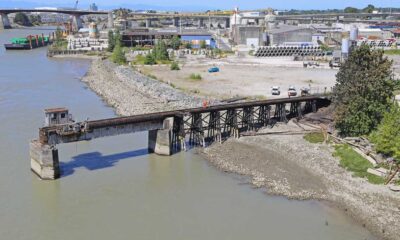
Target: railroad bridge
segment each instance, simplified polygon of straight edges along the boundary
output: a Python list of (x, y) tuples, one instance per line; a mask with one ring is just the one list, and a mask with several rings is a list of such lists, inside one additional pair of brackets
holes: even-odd
[(291, 118), (301, 118), (305, 113), (317, 111), (318, 107), (330, 105), (329, 97), (319, 96), (306, 96), (304, 97), (297, 97), (256, 101), (223, 104), (205, 107), (155, 113), (90, 121), (78, 122), (72, 121), (67, 109), (63, 108), (45, 110), (46, 116), (45, 127), (39, 128), (39, 138), (30, 142), (31, 169), (42, 179), (55, 179), (60, 177), (60, 171), (57, 144), (91, 140), (97, 138), (144, 131), (148, 131), (148, 151), (161, 155), (168, 155), (185, 148), (187, 143), (193, 146), (205, 146), (208, 142), (220, 141), (229, 137), (239, 137), (240, 132), (257, 130), (259, 128), (278, 122), (286, 122)]

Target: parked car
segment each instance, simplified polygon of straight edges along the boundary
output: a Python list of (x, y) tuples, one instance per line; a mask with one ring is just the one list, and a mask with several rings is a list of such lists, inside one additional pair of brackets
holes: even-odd
[(280, 88), (277, 86), (273, 86), (271, 89), (272, 96), (273, 95), (280, 95), (281, 91), (280, 93)]
[(293, 86), (289, 86), (288, 91), (288, 95), (289, 97), (293, 96), (297, 96), (297, 91), (295, 87)]
[(218, 67), (211, 67), (213, 68), (209, 68), (208, 71), (209, 73), (213, 73), (218, 72), (220, 71)]
[(310, 95), (310, 88), (306, 87), (302, 87), (304, 88), (301, 88), (301, 96), (306, 96)]

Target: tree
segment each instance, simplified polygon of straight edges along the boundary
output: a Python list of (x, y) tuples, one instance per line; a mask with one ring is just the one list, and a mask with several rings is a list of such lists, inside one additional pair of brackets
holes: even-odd
[(126, 63), (126, 59), (125, 54), (123, 51), (120, 43), (117, 43), (115, 47), (114, 48), (111, 58), (111, 60), (115, 63), (120, 64), (124, 64)]
[(157, 42), (157, 43), (154, 47), (152, 52), (155, 60), (160, 61), (170, 60), (169, 59), (169, 55), (167, 49), (167, 47), (164, 41), (161, 40)]
[(363, 11), (363, 12), (367, 13), (371, 13), (375, 10), (375, 6), (370, 4), (369, 5), (361, 11)]
[(335, 124), (341, 135), (348, 136), (356, 136), (368, 134), (375, 129), (390, 105), (390, 100), (393, 96), (393, 90), (394, 82), (392, 78), (392, 62), (383, 56), (383, 51), (379, 50), (372, 50), (365, 44), (351, 52), (348, 59), (340, 69), (336, 76), (336, 83), (333, 93), (333, 101), (335, 109)]
[(173, 36), (170, 40), (169, 44), (172, 49), (178, 50), (181, 44), (181, 41), (179, 37), (177, 36)]
[(15, 23), (25, 26), (32, 26), (32, 24), (29, 19), (27, 15), (25, 13), (19, 12), (17, 13), (16, 14), (14, 20)]
[(357, 13), (358, 11), (358, 9), (353, 7), (346, 7), (344, 10), (345, 13)]
[(115, 45), (115, 43), (114, 34), (112, 30), (109, 30), (108, 35), (108, 50), (109, 52), (113, 52)]
[(377, 151), (385, 154), (391, 156), (396, 159), (397, 163), (400, 164), (400, 106), (396, 103), (392, 105), (390, 111), (385, 113), (383, 119), (378, 128), (371, 136), (371, 140), (375, 143), (375, 147)]
[(41, 16), (39, 15), (30, 15), (29, 17), (29, 21), (30, 21), (32, 25), (39, 25), (41, 22)]

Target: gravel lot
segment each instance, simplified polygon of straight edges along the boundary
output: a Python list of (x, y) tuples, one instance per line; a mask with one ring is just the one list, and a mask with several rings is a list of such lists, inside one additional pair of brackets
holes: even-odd
[[(291, 85), (296, 86), (298, 93), (302, 87), (310, 87), (315, 92), (329, 91), (335, 83), (335, 76), (338, 70), (321, 67), (322, 68), (303, 68), (302, 62), (295, 62), (288, 59), (276, 59), (273, 61), (270, 59), (256, 59), (250, 58), (238, 59), (206, 60), (201, 58), (193, 60), (185, 60), (185, 64), (181, 64), (181, 70), (177, 71), (171, 71), (168, 66), (140, 66), (139, 69), (144, 73), (156, 76), (159, 80), (172, 83), (176, 86), (187, 91), (196, 92), (203, 96), (209, 96), (217, 98), (228, 98), (238, 96), (251, 96), (272, 98), (273, 97), (287, 97), (287, 88)], [(271, 91), (271, 86), (279, 86), (281, 89), (281, 96), (272, 96)], [(208, 73), (208, 68), (212, 66), (218, 66), (221, 72), (215, 73)], [(192, 80), (188, 77), (193, 73), (202, 75), (202, 80)]]

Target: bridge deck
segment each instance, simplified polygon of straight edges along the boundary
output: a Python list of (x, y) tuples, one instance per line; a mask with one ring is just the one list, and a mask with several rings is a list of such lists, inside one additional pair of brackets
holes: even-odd
[(125, 117), (120, 117), (88, 121), (64, 125), (58, 125), (40, 128), (39, 133), (39, 140), (45, 144), (53, 144), (86, 140), (103, 136), (109, 136), (140, 131), (160, 129), (164, 120), (171, 117), (180, 118), (198, 116), (202, 114), (221, 113), (225, 111), (236, 110), (240, 110), (259, 107), (259, 108), (269, 106), (284, 104), (290, 104), (326, 100), (326, 97), (318, 96), (307, 96), (303, 97), (300, 97), (273, 99), (258, 101), (254, 101), (235, 103), (223, 104), (206, 107), (194, 108), (137, 115)]

